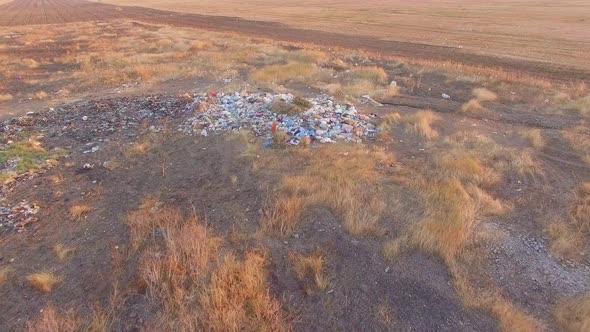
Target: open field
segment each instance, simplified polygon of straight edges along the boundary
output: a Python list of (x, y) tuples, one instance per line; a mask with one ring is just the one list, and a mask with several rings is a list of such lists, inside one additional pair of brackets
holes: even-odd
[[(588, 81), (590, 70), (583, 58), (588, 46), (587, 35), (582, 32), (575, 34), (581, 37), (574, 42), (575, 46), (560, 45), (561, 41), (556, 41), (559, 47), (539, 47), (545, 52), (568, 49), (566, 55), (560, 54), (558, 58), (552, 59), (548, 56), (534, 57), (529, 56), (512, 57), (498, 56), (498, 54), (508, 55), (516, 51), (526, 49), (528, 54), (535, 54), (526, 48), (530, 45), (535, 45), (535, 41), (524, 43), (516, 42), (496, 54), (482, 52), (482, 48), (469, 50), (464, 48), (441, 46), (437, 43), (429, 44), (380, 39), (377, 34), (360, 38), (358, 34), (352, 34), (349, 27), (337, 29), (337, 32), (326, 32), (319, 30), (310, 30), (308, 26), (301, 30), (281, 23), (240, 19), (233, 17), (199, 15), (157, 10), (140, 7), (126, 7), (87, 2), (83, 0), (69, 0), (64, 2), (29, 0), (17, 0), (0, 7), (0, 24), (5, 26), (33, 24), (56, 23), (105, 19), (125, 18), (153, 23), (237, 32), (291, 42), (308, 43), (330, 47), (342, 47), (352, 49), (360, 49), (409, 61), (431, 62), (439, 67), (470, 66), (474, 72), (481, 68), (493, 68), (510, 71), (518, 75), (527, 74), (564, 82), (581, 80)], [(494, 48), (486, 46), (486, 50)], [(478, 45), (483, 44), (477, 40)]]
[(530, 59), (562, 64), (576, 65), (583, 68), (589, 68), (585, 57), (590, 50), (590, 37), (587, 32), (590, 28), (590, 3), (578, 0), (558, 1), (517, 1), (505, 0), (492, 2), (477, 0), (413, 1), (409, 0), (329, 1), (320, 0), (292, 1), (270, 0), (246, 1), (225, 0), (217, 1), (207, 0), (198, 2), (182, 0), (165, 1), (155, 0), (108, 0), (102, 2), (115, 4), (146, 7), (186, 13), (240, 17), (245, 19), (278, 22), (294, 27), (332, 32), (341, 32), (373, 38), (441, 46), (460, 47), (474, 53)]
[[(197, 15), (69, 0), (11, 2), (0, 7), (0, 268), (0, 331), (506, 331), (589, 331), (590, 318), (590, 87), (582, 71), (574, 66), (468, 53), (476, 51), (405, 43), (301, 29), (273, 23)], [(259, 15), (320, 15), (303, 7), (267, 10), (260, 1)], [(429, 14), (438, 10), (430, 1), (410, 6), (404, 7), (428, 23)], [(482, 5), (447, 2), (449, 22), (455, 17), (450, 8), (483, 11)], [(237, 6), (222, 13), (251, 15), (253, 8)], [(345, 2), (337, 10), (359, 15), (357, 5)], [(499, 17), (509, 8), (499, 5), (489, 10)], [(393, 2), (370, 2), (372, 12)], [(545, 15), (530, 8), (529, 22)], [(210, 10), (222, 14), (219, 4), (211, 3)], [(503, 31), (489, 24), (486, 31)]]

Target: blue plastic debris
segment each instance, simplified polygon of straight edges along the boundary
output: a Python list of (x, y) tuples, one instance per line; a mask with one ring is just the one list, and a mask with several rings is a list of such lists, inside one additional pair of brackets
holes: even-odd
[(341, 105), (325, 94), (309, 100), (312, 107), (296, 115), (278, 114), (271, 111), (272, 102), (280, 101), (289, 105), (293, 104), (294, 96), (290, 94), (277, 94), (263, 93), (241, 94), (237, 92), (233, 94), (212, 96), (205, 95), (195, 98), (194, 102), (186, 106), (184, 112), (191, 112), (195, 114), (182, 124), (180, 130), (188, 134), (197, 135), (204, 132), (211, 134), (228, 131), (243, 130), (252, 130), (257, 136), (272, 137), (272, 132), (271, 128), (285, 132), (291, 137), (287, 144), (294, 145), (299, 145), (302, 138), (308, 137), (313, 141), (324, 143), (334, 142), (340, 140), (351, 142), (361, 142), (366, 138), (373, 138), (377, 131), (375, 124), (370, 121), (371, 117), (358, 112), (354, 106), (349, 104)]

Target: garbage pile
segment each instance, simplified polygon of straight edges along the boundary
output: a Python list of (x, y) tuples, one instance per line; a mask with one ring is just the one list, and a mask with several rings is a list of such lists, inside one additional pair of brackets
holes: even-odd
[(21, 232), (28, 224), (36, 222), (38, 219), (37, 214), (40, 208), (34, 204), (30, 204), (25, 201), (22, 201), (17, 205), (13, 207), (8, 207), (0, 206), (0, 234), (14, 230)]
[(195, 97), (194, 101), (186, 106), (184, 111), (197, 114), (187, 119), (178, 129), (186, 134), (206, 136), (219, 132), (239, 130), (251, 130), (258, 136), (270, 138), (278, 131), (288, 134), (285, 144), (294, 145), (299, 145), (302, 141), (328, 143), (340, 140), (357, 143), (374, 137), (377, 130), (375, 124), (370, 121), (371, 117), (359, 113), (353, 105), (336, 103), (331, 97), (323, 95), (310, 100), (295, 97), (291, 94), (278, 94), (262, 93), (243, 94), (237, 93), (220, 96), (212, 95)]

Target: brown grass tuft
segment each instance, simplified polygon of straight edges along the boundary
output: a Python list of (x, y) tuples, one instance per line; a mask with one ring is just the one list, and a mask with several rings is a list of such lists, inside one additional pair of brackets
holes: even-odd
[(431, 111), (420, 111), (416, 113), (402, 118), (402, 122), (406, 124), (407, 128), (423, 137), (424, 138), (430, 140), (438, 137), (438, 132), (431, 125), (436, 122), (441, 120), (440, 116), (439, 116)]
[(55, 185), (56, 185), (60, 184), (64, 182), (64, 177), (62, 173), (56, 173), (50, 177), (50, 181)]
[(205, 324), (210, 330), (217, 331), (286, 331), (288, 328), (282, 316), (280, 303), (270, 295), (268, 286), (266, 284), (266, 258), (265, 254), (251, 252), (246, 254), (244, 260), (240, 261), (231, 255), (227, 256), (217, 271), (213, 272), (210, 285), (200, 298), (205, 312), (204, 318)]
[(466, 113), (472, 113), (482, 111), (486, 109), (481, 105), (479, 100), (475, 99), (471, 99), (471, 100), (463, 104), (461, 108), (461, 112)]
[(378, 320), (386, 327), (391, 330), (394, 327), (396, 319), (395, 318), (395, 314), (393, 310), (389, 304), (383, 302), (383, 303), (378, 304), (376, 308), (375, 309), (375, 315)]
[(13, 96), (10, 94), (0, 94), (0, 102), (5, 102), (9, 101), (13, 99)]
[(283, 235), (288, 235), (293, 232), (300, 221), (305, 206), (305, 202), (304, 198), (297, 196), (289, 196), (277, 194), (267, 203), (267, 209), (261, 221), (263, 229)]
[(76, 204), (70, 208), (70, 215), (74, 221), (79, 221), (92, 211), (92, 209), (89, 205), (85, 204)]
[(50, 293), (55, 286), (63, 280), (59, 277), (55, 276), (52, 272), (41, 272), (39, 273), (35, 273), (28, 276), (27, 279), (32, 287), (44, 293)]
[(293, 269), (297, 277), (303, 284), (307, 294), (312, 294), (315, 288), (323, 290), (328, 286), (329, 282), (328, 278), (325, 273), (324, 258), (320, 252), (309, 255), (304, 255), (296, 253), (290, 253), (289, 258), (293, 265)]
[(488, 101), (488, 102), (497, 100), (497, 94), (493, 92), (484, 88), (477, 88), (473, 90), (472, 94), (477, 101), (479, 101), (483, 102)]
[(196, 217), (185, 219), (178, 210), (166, 208), (158, 208), (153, 199), (149, 199), (136, 213), (130, 213), (130, 227), (133, 244), (138, 240), (134, 237), (148, 235), (158, 230), (162, 237), (149, 237), (151, 245), (141, 262), (140, 275), (151, 299), (159, 303), (160, 311), (152, 329), (159, 330), (182, 330), (193, 331), (197, 330), (230, 331), (253, 330), (278, 331), (287, 330), (287, 324), (284, 320), (279, 302), (270, 295), (266, 280), (266, 254), (259, 252), (248, 252), (241, 261), (231, 253), (224, 254), (221, 250), (222, 239), (212, 234)]
[(74, 315), (73, 311), (69, 311), (64, 314), (58, 312), (52, 305), (43, 310), (43, 313), (40, 319), (31, 322), (27, 322), (27, 330), (30, 332), (51, 332), (55, 331), (64, 332), (73, 332), (80, 331), (82, 324), (82, 320), (78, 317)]
[(578, 152), (580, 156), (583, 161), (590, 165), (590, 129), (587, 123), (581, 125), (563, 132), (563, 137), (571, 144), (572, 148)]
[(143, 143), (134, 143), (127, 149), (126, 154), (128, 157), (146, 154), (147, 153), (152, 149), (152, 145), (150, 143), (146, 142), (141, 142)]
[(2, 287), (8, 280), (9, 275), (11, 272), (13, 270), (7, 267), (3, 267), (1, 268), (0, 269), (0, 287)]
[(297, 151), (298, 157), (305, 158), (308, 165), (299, 176), (285, 176), (279, 189), (280, 199), (272, 201), (265, 216), (261, 221), (263, 229), (283, 235), (289, 235), (300, 221), (302, 213), (299, 211), (312, 206), (321, 206), (329, 208), (341, 218), (347, 231), (354, 235), (360, 236), (380, 233), (379, 219), (386, 206), (385, 199), (381, 194), (381, 188), (377, 171), (377, 165), (393, 163), (394, 157), (386, 153), (369, 149), (363, 146), (349, 146), (342, 144), (334, 144), (312, 151), (301, 149)]
[(273, 142), (273, 147), (280, 149), (287, 147), (287, 144), (290, 139), (290, 136), (286, 133), (280, 130), (278, 130), (273, 134), (272, 138)]
[(353, 69), (348, 73), (353, 79), (360, 80), (365, 80), (377, 84), (382, 84), (387, 83), (388, 76), (384, 69), (380, 67), (372, 66), (370, 67), (357, 67)]
[(33, 99), (38, 100), (42, 100), (46, 99), (49, 95), (44, 91), (36, 91), (32, 96)]
[(75, 252), (74, 248), (67, 247), (61, 243), (57, 243), (53, 248), (54, 253), (56, 256), (60, 261), (64, 261), (71, 257), (71, 255)]
[(580, 297), (568, 300), (561, 301), (556, 307), (554, 311), (554, 317), (563, 329), (568, 332), (575, 332), (590, 331), (590, 293), (589, 293)]
[(318, 67), (314, 64), (293, 62), (285, 65), (272, 65), (253, 71), (251, 77), (255, 82), (277, 84), (285, 83), (289, 81), (302, 82), (309, 80), (318, 72)]
[(528, 129), (526, 130), (522, 130), (521, 132), (521, 136), (527, 140), (531, 146), (535, 148), (536, 149), (543, 149), (545, 145), (545, 140), (544, 140), (540, 129)]
[(560, 221), (550, 223), (547, 227), (546, 231), (551, 241), (550, 248), (551, 252), (558, 257), (576, 260), (580, 259), (583, 255), (583, 248), (585, 248), (585, 244), (584, 233), (577, 230), (572, 224)]

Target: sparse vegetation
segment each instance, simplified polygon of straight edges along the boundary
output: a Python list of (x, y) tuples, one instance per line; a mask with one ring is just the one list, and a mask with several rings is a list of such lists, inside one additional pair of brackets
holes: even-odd
[(0, 102), (5, 102), (9, 101), (13, 99), (13, 96), (10, 94), (0, 94)]
[(485, 102), (489, 102), (497, 100), (497, 94), (493, 92), (484, 88), (477, 88), (473, 90), (472, 94), (474, 98), (478, 101)]
[(76, 249), (65, 246), (64, 244), (58, 243), (53, 248), (54, 253), (59, 260), (61, 261), (65, 261), (72, 256)]
[(32, 322), (27, 322), (27, 329), (31, 332), (42, 332), (55, 331), (72, 332), (79, 331), (82, 326), (82, 320), (74, 315), (73, 311), (69, 311), (63, 314), (58, 312), (52, 305), (43, 310), (43, 314), (39, 320)]
[(461, 111), (465, 113), (471, 113), (481, 111), (486, 109), (481, 105), (479, 100), (475, 99), (471, 99), (471, 100), (463, 104), (461, 108)]
[(83, 219), (86, 215), (92, 211), (92, 209), (89, 205), (85, 204), (74, 204), (70, 209), (70, 214), (71, 218), (75, 221), (79, 221)]
[(564, 138), (570, 143), (572, 148), (579, 153), (581, 160), (590, 165), (590, 130), (586, 122), (581, 125), (565, 131), (563, 133)]
[(11, 274), (11, 269), (7, 267), (4, 267), (0, 268), (0, 287), (4, 286), (8, 280), (9, 276), (10, 272)]
[(568, 332), (580, 332), (590, 330), (590, 293), (577, 298), (561, 301), (556, 307), (554, 313), (555, 318), (564, 330)]
[(384, 69), (380, 67), (359, 67), (352, 69), (349, 73), (350, 77), (356, 80), (363, 80), (371, 82), (375, 84), (383, 84), (387, 83), (388, 76)]
[(375, 314), (378, 320), (386, 327), (390, 329), (394, 327), (395, 325), (395, 314), (393, 310), (389, 304), (385, 303), (381, 303), (376, 307), (375, 312)]
[(545, 145), (545, 140), (544, 140), (540, 129), (528, 129), (521, 132), (521, 136), (527, 140), (531, 146), (535, 148), (536, 149), (542, 149)]
[(51, 292), (56, 285), (62, 281), (62, 279), (50, 272), (38, 272), (40, 273), (35, 273), (28, 276), (27, 275), (27, 279), (32, 287), (43, 293), (47, 293)]
[(7, 163), (13, 162), (15, 166), (14, 168), (8, 168), (8, 173), (3, 173), (4, 179), (5, 179), (11, 175), (15, 175), (37, 170), (41, 164), (52, 156), (45, 150), (40, 142), (32, 138), (14, 143), (6, 147), (0, 149), (0, 165), (7, 165)]
[(223, 254), (220, 250), (222, 239), (214, 235), (194, 217), (186, 221), (178, 210), (167, 208), (158, 208), (150, 197), (137, 212), (129, 214), (129, 224), (133, 243), (138, 243), (139, 239), (153, 243), (155, 239), (144, 236), (157, 230), (163, 233), (162, 243), (165, 255), (162, 255), (158, 246), (150, 245), (141, 267), (141, 277), (151, 298), (159, 302), (160, 318), (153, 328), (179, 330), (195, 330), (204, 329), (238, 331), (243, 329), (254, 330), (287, 330), (287, 324), (282, 316), (280, 303), (270, 296), (266, 282), (266, 255), (262, 252), (248, 252), (242, 261), (231, 253)]
[[(502, 330), (537, 331), (558, 325), (568, 332), (589, 330), (590, 295), (563, 301), (553, 308), (564, 282), (555, 276), (538, 281), (548, 302), (522, 308), (516, 303), (526, 303), (537, 296), (519, 285), (541, 264), (557, 257), (578, 275), (590, 251), (590, 182), (570, 188), (571, 181), (558, 181), (564, 174), (583, 179), (585, 169), (576, 156), (590, 165), (588, 89), (584, 83), (552, 81), (527, 73), (447, 61), (392, 58), (359, 50), (325, 49), (299, 43), (275, 42), (255, 37), (120, 20), (74, 23), (44, 29), (25, 27), (0, 31), (0, 51), (1, 107), (40, 105), (64, 109), (60, 102), (108, 92), (104, 100), (75, 103), (76, 108), (90, 107), (105, 122), (95, 127), (93, 118), (78, 128), (77, 116), (62, 117), (62, 111), (38, 112), (6, 122), (0, 152), (3, 188), (0, 235), (31, 231), (43, 255), (30, 256), (26, 241), (0, 241), (10, 264), (0, 269), (0, 288), (7, 291), (7, 304), (16, 299), (19, 307), (39, 307), (37, 301), (48, 296), (19, 298), (13, 290), (27, 280), (40, 293), (51, 293), (65, 277), (69, 283), (49, 296), (58, 306), (47, 305), (38, 319), (26, 323), (29, 331), (107, 331), (126, 327), (152, 331), (289, 331), (324, 317), (299, 320), (310, 302), (332, 315), (334, 308), (354, 306), (357, 295), (390, 294), (399, 283), (382, 284), (383, 275), (363, 272), (384, 270), (393, 281), (405, 278), (404, 271), (386, 263), (410, 251), (420, 251), (418, 266), (412, 266), (412, 287), (405, 289), (417, 304), (430, 297), (431, 287), (421, 287), (420, 272), (440, 273), (431, 280), (452, 284), (434, 290), (441, 299), (427, 305), (462, 309), (454, 290), (467, 308), (491, 313)], [(224, 138), (199, 139), (175, 133), (182, 116), (198, 114), (210, 106), (203, 102), (192, 112), (175, 112), (206, 94), (211, 97), (257, 89), (305, 96), (324, 90), (343, 104), (354, 103), (367, 120), (378, 124), (377, 140), (365, 144), (321, 144), (308, 137), (301, 140), (300, 147), (290, 146), (282, 116), (278, 116), (264, 142), (243, 132)], [(355, 309), (373, 326), (391, 329), (408, 326), (404, 300), (380, 295)], [(534, 223), (538, 218), (550, 242), (549, 250), (526, 250), (531, 259), (515, 259), (524, 236)], [(306, 98), (295, 97), (291, 103), (277, 98), (268, 106), (279, 115), (298, 115), (313, 106)], [(544, 123), (561, 116), (555, 128), (564, 128), (561, 142), (553, 130), (530, 129), (519, 122), (522, 117), (539, 115)], [(73, 148), (62, 168), (44, 173), (58, 153), (48, 147), (64, 144)], [(141, 116), (136, 123), (124, 115), (130, 98), (137, 98)], [(75, 221), (87, 220), (56, 232), (45, 224), (65, 217)], [(85, 286), (100, 276), (100, 291), (112, 282), (115, 294), (99, 294)], [(523, 265), (513, 284), (493, 279), (511, 273), (513, 265)], [(98, 301), (73, 310), (62, 307), (85, 296)], [(87, 154), (82, 146), (91, 140), (101, 144), (100, 154)], [(112, 266), (97, 274), (82, 272), (79, 279), (69, 277), (92, 266)], [(90, 239), (99, 232), (106, 233), (87, 243), (96, 247), (80, 249), (78, 238)], [(550, 155), (557, 149), (566, 149), (565, 139), (577, 154)], [(421, 316), (432, 327), (440, 321), (436, 314)], [(110, 190), (130, 196), (120, 201), (105, 194)], [(18, 278), (44, 263), (46, 271)], [(380, 18), (364, 17), (365, 26), (376, 26)], [(446, 113), (459, 100), (469, 100), (452, 114)], [(330, 121), (349, 124), (357, 119), (333, 117)], [(0, 327), (23, 325), (18, 316)], [(116, 293), (121, 280), (125, 286), (123, 302)], [(123, 204), (140, 201), (139, 207), (131, 211)], [(196, 82), (203, 90), (183, 91)], [(508, 233), (505, 222), (519, 221)], [(467, 315), (467, 327), (479, 317)], [(439, 99), (441, 92), (449, 93), (451, 100)], [(442, 262), (448, 269), (429, 268)], [(555, 309), (553, 318), (540, 315)], [(114, 126), (125, 122), (125, 133)], [(100, 136), (108, 128), (115, 136)], [(141, 194), (158, 190), (141, 201)], [(496, 250), (515, 250), (502, 256)], [(46, 51), (30, 53), (30, 46)], [(483, 326), (496, 328), (487, 318)], [(139, 97), (148, 91), (159, 96)], [(171, 89), (165, 97), (156, 91)], [(452, 36), (443, 43), (456, 43)], [(578, 278), (563, 278), (569, 284)], [(34, 129), (43, 135), (31, 136)]]
[(440, 116), (437, 115), (431, 111), (419, 111), (419, 112), (406, 116), (402, 118), (401, 122), (405, 124), (408, 129), (413, 132), (428, 140), (438, 137), (438, 131), (431, 126), (436, 122), (441, 120)]
[(297, 152), (309, 162), (309, 166), (299, 175), (284, 177), (277, 197), (268, 207), (262, 221), (262, 228), (283, 235), (289, 235), (301, 220), (302, 211), (306, 207), (319, 205), (328, 207), (341, 216), (346, 230), (355, 235), (362, 235), (375, 234), (380, 232), (378, 224), (381, 214), (387, 205), (380, 195), (380, 189), (378, 183), (377, 166), (383, 163), (391, 163), (395, 160), (393, 155), (377, 151), (372, 151), (363, 146), (351, 147), (340, 145), (332, 145), (310, 152), (302, 150)]
[(302, 82), (310, 79), (318, 73), (318, 67), (314, 64), (293, 62), (285, 65), (273, 65), (257, 70), (252, 73), (252, 79), (256, 82), (267, 84), (281, 84), (289, 81), (294, 82)]
[(315, 289), (323, 290), (327, 287), (329, 282), (326, 273), (324, 263), (324, 256), (319, 252), (317, 252), (309, 255), (305, 255), (296, 253), (291, 253), (289, 257), (293, 265), (293, 269), (298, 279), (304, 286), (308, 294), (313, 294)]

